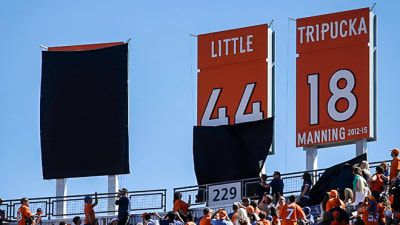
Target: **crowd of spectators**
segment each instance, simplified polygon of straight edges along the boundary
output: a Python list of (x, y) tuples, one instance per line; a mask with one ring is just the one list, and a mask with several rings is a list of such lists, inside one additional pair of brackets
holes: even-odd
[[(319, 207), (321, 213), (315, 219), (311, 209), (317, 206), (309, 206), (310, 193), (313, 183), (310, 173), (305, 172), (302, 177), (303, 183), (299, 195), (283, 196), (284, 183), (279, 172), (275, 171), (271, 181), (267, 182), (268, 178), (265, 174), (261, 175), (257, 189), (253, 196), (243, 197), (241, 201), (233, 203), (232, 208), (233, 213), (228, 214), (222, 207), (214, 211), (209, 208), (204, 208), (202, 218), (195, 218), (190, 211), (191, 196), (189, 194), (188, 203), (182, 200), (182, 194), (177, 191), (174, 195), (174, 203), (173, 210), (162, 216), (155, 212), (143, 214), (143, 225), (298, 225), (400, 225), (400, 177), (399, 148), (391, 149), (392, 162), (390, 168), (385, 161), (379, 165), (372, 174), (367, 161), (363, 161), (358, 165), (353, 166), (353, 177), (352, 188), (346, 188), (342, 190), (331, 190), (327, 192)], [(128, 190), (124, 188), (119, 191), (115, 204), (119, 206), (117, 218), (112, 218), (109, 225), (127, 225), (130, 221), (130, 201), (127, 196)], [(17, 211), (18, 225), (37, 225), (41, 223), (41, 211), (39, 208), (35, 214), (29, 210), (29, 202), (28, 198), (21, 198), (21, 206)], [(97, 193), (94, 193), (94, 202), (91, 196), (85, 196), (84, 225), (100, 225), (95, 215), (95, 208), (98, 203)], [(4, 212), (0, 211), (0, 225), (4, 222), (13, 222), (5, 217)], [(74, 225), (82, 225), (82, 219), (77, 215), (72, 221)], [(65, 221), (59, 224), (65, 225)], [(339, 195), (344, 192), (344, 196)]]
[[(315, 219), (310, 210), (318, 206), (309, 206), (310, 193), (313, 183), (310, 173), (305, 172), (302, 177), (303, 184), (299, 195), (283, 196), (284, 183), (279, 172), (275, 170), (272, 180), (268, 183), (266, 174), (260, 175), (260, 181), (254, 196), (244, 197), (241, 202), (235, 202), (232, 206), (232, 213), (228, 215), (222, 207), (214, 212), (209, 208), (203, 209), (203, 215), (196, 224), (203, 225), (318, 225), (400, 225), (400, 182), (399, 173), (400, 169), (399, 156), (400, 151), (392, 148), (391, 153), (392, 159), (391, 166), (383, 162), (376, 168), (376, 172), (372, 174), (367, 161), (363, 161), (358, 165), (353, 166), (353, 177), (352, 188), (347, 188), (343, 190), (332, 190), (328, 191), (319, 207), (321, 212)], [(160, 225), (194, 225), (194, 219), (190, 212), (190, 204), (182, 201), (182, 193), (176, 192), (174, 200), (174, 208), (165, 219), (160, 217)], [(344, 196), (339, 195), (344, 192)], [(168, 219), (168, 224), (164, 221)]]

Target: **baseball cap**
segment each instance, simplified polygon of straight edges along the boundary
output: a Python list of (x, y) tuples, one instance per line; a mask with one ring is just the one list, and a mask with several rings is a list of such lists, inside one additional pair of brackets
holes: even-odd
[(227, 215), (227, 214), (225, 210), (221, 210), (219, 213), (219, 218), (222, 219), (228, 216)]
[(337, 197), (338, 196), (338, 192), (335, 190), (331, 190), (329, 193), (331, 197)]
[(250, 200), (246, 197), (244, 197), (243, 196), (242, 201), (248, 201)]
[(125, 188), (122, 188), (118, 191), (121, 192), (127, 192), (129, 191)]
[(400, 151), (398, 148), (393, 148), (395, 149), (388, 150), (393, 152), (398, 155), (399, 155)]
[(90, 199), (92, 198), (89, 196), (85, 196), (84, 199), (85, 203), (86, 202)]
[(309, 214), (311, 210), (310, 207), (307, 206), (303, 208), (303, 211), (308, 214), (308, 212)]
[(118, 221), (118, 218), (112, 218), (110, 222), (111, 223), (115, 221)]

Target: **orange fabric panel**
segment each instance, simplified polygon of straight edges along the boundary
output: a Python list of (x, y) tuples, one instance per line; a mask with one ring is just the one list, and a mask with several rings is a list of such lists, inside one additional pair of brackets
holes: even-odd
[(109, 43), (91, 44), (84, 45), (66, 46), (52, 47), (48, 47), (48, 51), (76, 51), (91, 50), (109, 47), (120, 45), (124, 44), (124, 42), (112, 42), (114, 43)]

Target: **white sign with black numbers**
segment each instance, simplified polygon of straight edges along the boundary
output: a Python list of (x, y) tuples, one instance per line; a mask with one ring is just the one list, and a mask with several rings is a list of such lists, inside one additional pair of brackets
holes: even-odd
[(208, 199), (207, 204), (208, 206), (212, 206), (223, 205), (233, 203), (241, 200), (241, 182), (235, 182), (233, 183), (228, 183), (217, 185), (210, 185), (208, 188)]

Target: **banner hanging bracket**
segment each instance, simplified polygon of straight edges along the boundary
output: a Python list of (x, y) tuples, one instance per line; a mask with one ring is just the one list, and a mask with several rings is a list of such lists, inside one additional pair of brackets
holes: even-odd
[(373, 11), (374, 7), (375, 9), (376, 3), (375, 3), (371, 6), (370, 11)]
[(45, 45), (40, 45), (41, 48), (48, 50), (48, 47), (44, 46)]

